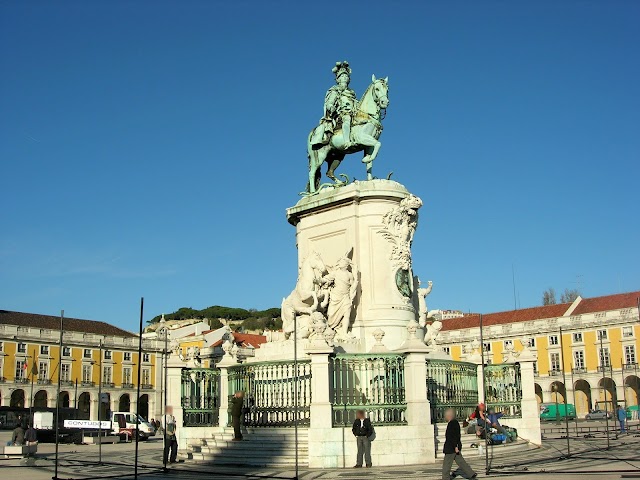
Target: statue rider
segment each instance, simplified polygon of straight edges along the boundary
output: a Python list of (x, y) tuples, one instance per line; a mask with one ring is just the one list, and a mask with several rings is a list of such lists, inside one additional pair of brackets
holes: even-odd
[(351, 69), (347, 61), (337, 62), (332, 70), (335, 75), (336, 85), (332, 86), (327, 92), (325, 96), (324, 109), (324, 114), (320, 121), (319, 126), (315, 128), (311, 138), (311, 146), (324, 145), (329, 143), (335, 131), (341, 127), (344, 140), (344, 144), (341, 150), (346, 150), (352, 145), (351, 140), (351, 122), (353, 113), (356, 109), (357, 99), (355, 92), (349, 88)]

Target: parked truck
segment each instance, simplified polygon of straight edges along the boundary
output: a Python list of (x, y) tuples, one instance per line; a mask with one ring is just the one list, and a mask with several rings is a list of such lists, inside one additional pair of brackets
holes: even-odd
[(138, 425), (139, 440), (145, 440), (151, 436), (155, 435), (155, 427), (153, 426), (142, 417), (135, 413), (127, 412), (112, 412), (111, 415), (112, 429), (114, 434), (126, 437), (126, 439), (134, 439), (136, 432), (136, 422)]
[(555, 403), (551, 404), (542, 404), (540, 407), (540, 421), (551, 421), (558, 420), (567, 418), (571, 420), (576, 419), (576, 410), (574, 404), (568, 404), (560, 403), (556, 404)]

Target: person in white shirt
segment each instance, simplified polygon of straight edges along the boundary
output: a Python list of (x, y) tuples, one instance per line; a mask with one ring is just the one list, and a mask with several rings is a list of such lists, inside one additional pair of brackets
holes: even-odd
[(171, 406), (165, 406), (165, 415), (163, 416), (162, 423), (164, 434), (164, 441), (163, 462), (164, 466), (168, 463), (176, 463), (177, 459), (177, 451), (176, 420), (173, 414), (173, 410)]

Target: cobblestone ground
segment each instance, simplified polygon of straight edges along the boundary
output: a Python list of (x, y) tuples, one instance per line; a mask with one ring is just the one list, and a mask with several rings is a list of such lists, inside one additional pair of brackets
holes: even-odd
[[(572, 456), (567, 458), (566, 438), (547, 438), (541, 448), (501, 454), (489, 458), (490, 477), (518, 477), (534, 479), (551, 477), (572, 480), (588, 474), (590, 478), (601, 479), (640, 478), (640, 434), (632, 434), (610, 439), (611, 448), (607, 450), (606, 436), (596, 435), (592, 438), (576, 437), (570, 439)], [(60, 445), (58, 479), (133, 478), (135, 444), (117, 444), (102, 446), (102, 464), (98, 464), (98, 446)], [(159, 438), (139, 443), (139, 455), (138, 472), (140, 478), (151, 480), (163, 478), (208, 479), (273, 478), (292, 479), (295, 475), (294, 469), (246, 468), (222, 468), (211, 465), (196, 465), (181, 463), (174, 466), (166, 473), (162, 472), (162, 446)], [(307, 480), (324, 479), (339, 479), (346, 480), (399, 478), (441, 478), (440, 463), (430, 465), (421, 465), (398, 467), (376, 467), (369, 469), (300, 469), (298, 477)], [(0, 479), (9, 480), (17, 477), (30, 480), (51, 479), (54, 475), (54, 445), (41, 444), (37, 459), (21, 460), (0, 459)], [(480, 477), (487, 477), (485, 469), (485, 458), (478, 455), (477, 451), (470, 450), (463, 452)], [(6, 443), (4, 431), (0, 436), (0, 442)]]

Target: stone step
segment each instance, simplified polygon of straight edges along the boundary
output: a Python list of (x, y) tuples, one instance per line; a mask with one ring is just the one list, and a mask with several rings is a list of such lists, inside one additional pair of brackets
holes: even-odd
[[(241, 445), (247, 442), (235, 442), (234, 446), (207, 446), (191, 445), (188, 450), (194, 453), (213, 454), (222, 454), (226, 455), (231, 454), (256, 455), (266, 457), (279, 456), (285, 454), (285, 452), (294, 452), (294, 446), (288, 446), (285, 448), (281, 448), (277, 446), (272, 446), (262, 445), (256, 446), (255, 444), (247, 446)], [(305, 455), (309, 452), (307, 447), (298, 446), (299, 455)], [(259, 452), (255, 453), (257, 448), (259, 448)]]
[[(538, 448), (523, 440), (518, 440), (511, 443), (492, 445), (488, 446), (490, 456), (493, 455), (505, 455), (515, 451), (519, 451), (536, 448)], [(463, 454), (467, 457), (471, 457), (479, 455), (479, 450), (476, 448), (470, 448), (470, 443), (480, 443), (476, 441), (468, 443), (463, 442)], [(436, 444), (436, 458), (439, 459), (445, 458), (442, 452), (442, 448), (438, 448)]]
[[(205, 464), (228, 465), (237, 465), (263, 467), (290, 467), (295, 465), (295, 453), (270, 456), (257, 455), (256, 451), (252, 450), (250, 455), (245, 452), (229, 452), (225, 451), (219, 454), (200, 453), (192, 452), (179, 452), (179, 457), (194, 463)], [(300, 454), (298, 465), (304, 467), (308, 466), (308, 456)]]
[[(295, 439), (259, 439), (245, 434), (243, 442), (237, 442), (230, 439), (221, 439), (217, 438), (209, 439), (202, 439), (202, 443), (200, 445), (205, 446), (228, 447), (233, 448), (244, 443), (251, 442), (253, 446), (260, 445), (260, 448), (271, 446), (279, 448), (287, 448), (295, 446)], [(308, 441), (306, 440), (299, 439), (298, 444), (300, 446), (308, 446)]]

